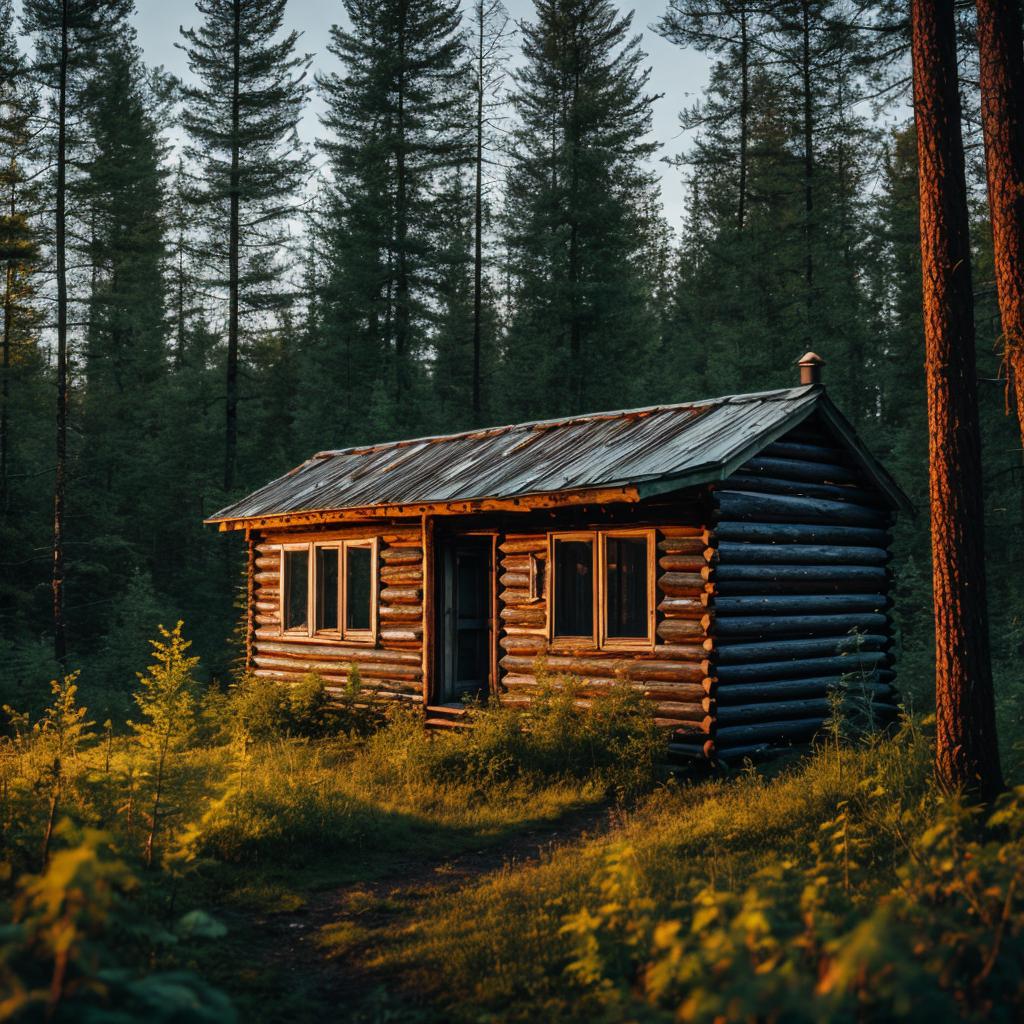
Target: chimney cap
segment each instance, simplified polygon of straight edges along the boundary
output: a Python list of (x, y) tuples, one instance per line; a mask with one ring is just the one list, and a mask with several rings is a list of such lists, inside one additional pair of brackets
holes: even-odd
[(822, 385), (822, 370), (825, 365), (825, 360), (819, 355), (812, 351), (808, 351), (796, 362), (800, 369), (800, 385)]

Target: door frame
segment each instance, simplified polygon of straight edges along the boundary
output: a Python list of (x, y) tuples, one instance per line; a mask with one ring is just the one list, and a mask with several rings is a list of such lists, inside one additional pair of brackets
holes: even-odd
[(487, 645), (487, 677), (483, 691), (489, 701), (498, 697), (498, 645), (499, 631), (497, 574), (499, 530), (480, 530), (462, 530), (451, 533), (432, 533), (430, 555), (431, 569), (429, 586), (431, 615), (427, 624), (431, 633), (427, 701), (428, 706), (440, 706), (444, 676), (444, 650), (446, 635), (443, 619), (444, 609), (441, 591), (444, 581), (444, 567), (443, 550), (445, 546), (456, 544), (462, 539), (490, 540), (487, 550), (487, 600), (488, 612)]

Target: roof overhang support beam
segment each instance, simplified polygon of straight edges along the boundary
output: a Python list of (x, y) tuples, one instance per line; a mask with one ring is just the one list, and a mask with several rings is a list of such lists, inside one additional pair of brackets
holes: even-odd
[(484, 512), (527, 512), (540, 509), (561, 508), (570, 506), (637, 502), (641, 500), (639, 486), (630, 485), (528, 495), (507, 499), (489, 498), (465, 501), (410, 504), (385, 504), (356, 508), (334, 509), (287, 513), (232, 519), (207, 519), (206, 523), (216, 523), (222, 532), (247, 529), (265, 530), (277, 527), (312, 526), (391, 518), (462, 515)]

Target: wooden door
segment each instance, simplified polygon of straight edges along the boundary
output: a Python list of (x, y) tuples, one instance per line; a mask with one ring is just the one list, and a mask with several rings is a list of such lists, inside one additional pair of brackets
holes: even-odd
[(467, 698), (486, 698), (490, 683), (491, 607), (492, 574), (491, 559), (491, 539), (487, 537), (462, 537), (443, 541), (440, 546), (437, 584), (439, 685), (437, 698), (440, 703), (461, 703)]

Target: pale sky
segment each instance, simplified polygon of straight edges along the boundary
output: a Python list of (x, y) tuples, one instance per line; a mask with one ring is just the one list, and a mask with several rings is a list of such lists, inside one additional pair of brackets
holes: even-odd
[[(648, 53), (652, 71), (650, 86), (652, 92), (666, 94), (654, 104), (654, 137), (661, 146), (658, 156), (674, 155), (685, 147), (678, 123), (678, 111), (692, 102), (707, 80), (708, 64), (701, 54), (675, 48), (648, 29), (664, 10), (668, 0), (636, 0), (635, 4), (622, 3), (623, 9), (635, 9), (634, 29), (643, 33), (643, 49)], [(188, 72), (183, 53), (173, 45), (180, 39), (179, 25), (193, 26), (198, 18), (193, 3), (182, 0), (137, 0), (138, 12), (135, 19), (139, 40), (149, 63), (162, 65), (175, 74), (187, 78)], [(315, 55), (314, 69), (332, 69), (335, 60), (326, 52), (329, 27), (344, 17), (341, 0), (289, 0), (287, 20), (290, 26), (302, 32), (301, 48)], [(665, 211), (673, 227), (678, 227), (683, 208), (683, 190), (680, 170), (658, 163)], [(303, 128), (303, 135), (310, 141), (317, 136), (319, 101), (314, 95)], [(513, 19), (530, 19), (533, 8), (532, 0), (504, 0)]]

